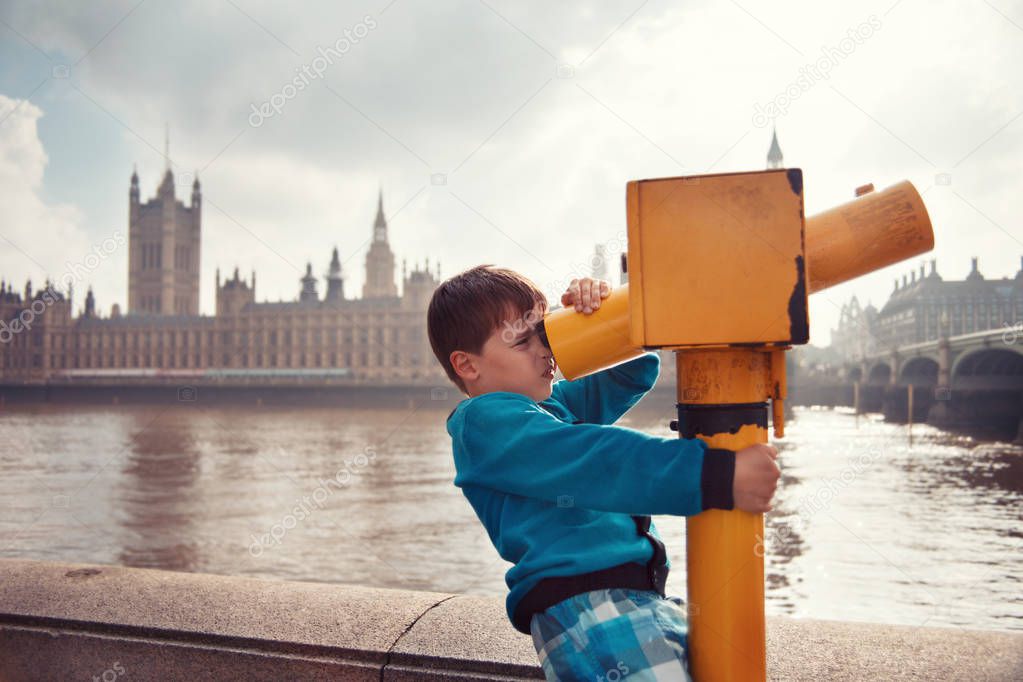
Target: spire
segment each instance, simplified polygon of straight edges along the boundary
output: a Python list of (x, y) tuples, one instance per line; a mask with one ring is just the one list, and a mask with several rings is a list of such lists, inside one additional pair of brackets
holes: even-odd
[(767, 158), (767, 169), (779, 168), (783, 168), (783, 155), (778, 142), (776, 131), (776, 127), (773, 127), (772, 139)]
[(132, 204), (138, 203), (139, 199), (139, 178), (137, 172), (137, 168), (133, 163), (133, 170), (130, 181), (129, 201)]
[(311, 263), (307, 263), (307, 267), (305, 275), (300, 279), (302, 286), (300, 293), (300, 302), (314, 302), (318, 301), (318, 295), (316, 289), (316, 278), (313, 276)]
[(165, 147), (164, 151), (165, 165), (165, 172), (158, 190), (158, 194), (161, 198), (169, 196), (173, 199), (174, 193), (174, 186), (173, 176), (169, 154), (169, 125), (165, 124)]
[(383, 209), (382, 198), (382, 189), (380, 189), (378, 197), (378, 209), (374, 224), (374, 241), (386, 241), (386, 234), (387, 224)]
[(88, 286), (85, 302), (84, 317), (95, 317), (95, 298), (91, 286)]
[(971, 269), (970, 273), (966, 276), (966, 281), (982, 281), (985, 279), (979, 271), (978, 264), (978, 257), (971, 257)]
[(334, 247), (327, 277), (327, 286), (326, 301), (335, 301), (343, 299), (343, 280), (341, 264), (339, 257), (338, 249)]
[(362, 299), (393, 297), (398, 295), (394, 281), (395, 277), (395, 259), (387, 240), (387, 223), (383, 207), (382, 189), (378, 195), (378, 208), (373, 230), (373, 235), (369, 249), (366, 255), (365, 266), (366, 277), (363, 287)]

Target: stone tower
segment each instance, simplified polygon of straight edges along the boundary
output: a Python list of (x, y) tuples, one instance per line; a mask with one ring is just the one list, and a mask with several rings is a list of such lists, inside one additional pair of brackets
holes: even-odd
[(316, 287), (317, 282), (316, 278), (312, 273), (312, 267), (311, 263), (307, 263), (307, 268), (305, 274), (301, 279), (301, 288), (299, 298), (300, 302), (307, 303), (317, 303), (319, 299)]
[(784, 168), (783, 155), (779, 145), (776, 133), (776, 129), (774, 129), (772, 135), (772, 139), (767, 158), (767, 169), (777, 169)]
[(372, 243), (366, 256), (366, 278), (363, 290), (363, 299), (397, 297), (397, 288), (395, 282), (395, 260), (387, 239), (387, 223), (383, 212), (381, 191), (378, 200), (378, 212), (374, 223)]
[(337, 248), (334, 247), (327, 277), (327, 290), (325, 300), (328, 302), (336, 303), (344, 300), (342, 268)]
[(198, 176), (192, 184), (191, 205), (187, 207), (175, 197), (174, 178), (168, 164), (156, 196), (144, 204), (140, 203), (139, 185), (137, 172), (132, 172), (129, 199), (129, 283), (128, 314), (199, 315), (201, 212), (201, 195)]

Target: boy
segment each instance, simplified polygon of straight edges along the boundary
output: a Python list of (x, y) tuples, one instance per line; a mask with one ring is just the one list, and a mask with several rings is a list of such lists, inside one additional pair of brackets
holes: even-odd
[[(456, 465), (454, 484), (462, 489), (502, 558), (515, 564), (506, 574), (508, 616), (516, 630), (531, 636), (548, 680), (688, 680), (687, 625), (679, 597), (665, 597), (664, 584), (670, 565), (650, 514), (694, 515), (707, 508), (740, 509), (756, 513), (769, 510), (779, 473), (774, 448), (760, 444), (738, 451), (708, 448), (702, 440), (656, 437), (612, 424), (651, 389), (659, 373), (659, 356), (650, 353), (578, 380), (553, 382), (554, 358), (534, 329), (548, 309), (545, 296), (531, 281), (511, 270), (481, 265), (446, 280), (434, 293), (428, 312), (428, 332), (433, 352), (451, 380), (469, 397), (458, 404), (447, 419)], [(574, 280), (560, 302), (588, 315), (611, 293), (607, 281)]]

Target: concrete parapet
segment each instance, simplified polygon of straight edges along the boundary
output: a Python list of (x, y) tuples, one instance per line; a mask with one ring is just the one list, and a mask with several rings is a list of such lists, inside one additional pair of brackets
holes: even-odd
[[(291, 582), (108, 566), (0, 559), (0, 681), (79, 679), (113, 680), (483, 680), (543, 679), (530, 638), (515, 631), (507, 620), (502, 598), (382, 589), (348, 585)], [(768, 619), (769, 672), (772, 680), (951, 679), (990, 680), (1023, 679), (1023, 633), (802, 620), (776, 617)]]

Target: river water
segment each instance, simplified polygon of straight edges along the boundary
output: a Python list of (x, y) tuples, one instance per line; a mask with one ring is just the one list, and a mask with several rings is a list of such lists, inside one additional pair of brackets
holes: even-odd
[[(452, 482), (454, 471), (444, 420), (450, 408), (371, 409), (329, 408), (84, 407), (42, 405), (7, 407), (0, 414), (0, 556), (475, 594), (504, 596), (506, 563), (498, 556), (466, 500)], [(915, 425), (911, 445), (904, 425), (887, 424), (877, 415), (855, 417), (847, 411), (797, 407), (783, 439), (776, 440), (783, 476), (764, 539), (767, 613), (800, 617), (994, 629), (1023, 630), (1023, 447), (975, 440)], [(660, 516), (653, 518), (665, 540), (673, 566), (667, 592), (685, 596), (684, 518)], [(634, 408), (618, 424), (667, 437), (672, 405)]]

